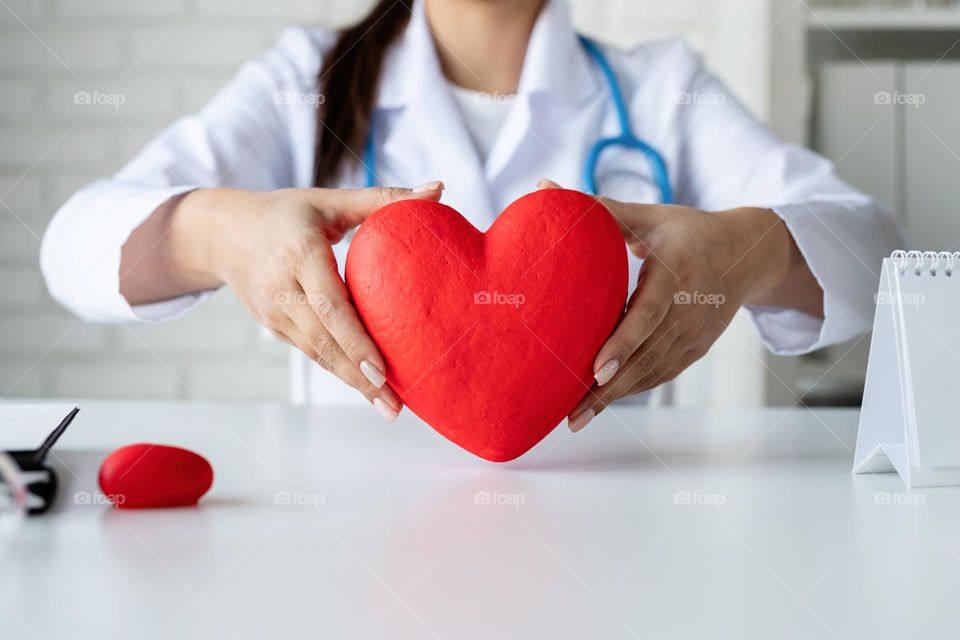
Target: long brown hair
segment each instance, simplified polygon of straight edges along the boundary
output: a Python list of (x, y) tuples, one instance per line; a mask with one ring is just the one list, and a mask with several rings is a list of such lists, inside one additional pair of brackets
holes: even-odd
[(329, 186), (336, 178), (345, 159), (350, 161), (361, 155), (369, 129), (374, 100), (378, 90), (382, 64), (387, 50), (409, 22), (411, 0), (379, 0), (369, 14), (358, 24), (341, 32), (333, 48), (325, 55), (323, 64), (318, 76), (318, 88), (324, 99), (317, 111), (317, 128), (314, 159), (314, 185), (320, 187)]

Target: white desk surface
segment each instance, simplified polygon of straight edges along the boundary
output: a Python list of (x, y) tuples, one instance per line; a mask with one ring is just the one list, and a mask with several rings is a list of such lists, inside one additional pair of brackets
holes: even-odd
[[(455, 448), (409, 414), (391, 426), (367, 409), (304, 410), (275, 405), (87, 403), (57, 448), (64, 483), (58, 508), (0, 540), (0, 638), (49, 638), (96, 636), (104, 638), (455, 638), (925, 638), (956, 637), (960, 628), (960, 488), (906, 492), (896, 475), (851, 476), (857, 417), (854, 411), (672, 411), (614, 408), (576, 436), (561, 428), (520, 460), (502, 465), (483, 462)], [(176, 444), (202, 452), (216, 468), (215, 486), (197, 508), (121, 512), (99, 504), (78, 504), (75, 496), (95, 491), (97, 466), (109, 450), (138, 440)]]

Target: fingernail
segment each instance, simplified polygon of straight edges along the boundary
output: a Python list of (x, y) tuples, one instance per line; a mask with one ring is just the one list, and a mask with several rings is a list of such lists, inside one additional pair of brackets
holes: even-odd
[(617, 372), (620, 366), (618, 359), (611, 359), (604, 364), (594, 375), (598, 386), (603, 386), (611, 380)]
[(373, 405), (383, 418), (392, 423), (397, 419), (398, 413), (395, 411), (384, 401), (378, 397), (372, 400)]
[(366, 360), (360, 362), (360, 367), (361, 371), (365, 376), (375, 387), (380, 388), (385, 384), (386, 379), (383, 373), (373, 364)]
[(568, 421), (568, 427), (571, 432), (575, 433), (583, 429), (592, 421), (595, 416), (593, 409), (587, 409)]
[(443, 189), (444, 185), (442, 181), (437, 180), (429, 182), (417, 186), (412, 189), (412, 193), (423, 193), (430, 192)]
[(537, 183), (537, 187), (541, 189), (560, 188), (560, 185), (553, 181), (548, 179), (540, 179)]

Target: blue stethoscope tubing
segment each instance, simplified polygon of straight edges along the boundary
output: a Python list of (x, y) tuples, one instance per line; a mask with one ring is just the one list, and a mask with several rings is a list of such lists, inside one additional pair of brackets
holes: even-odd
[[(593, 60), (606, 80), (612, 101), (615, 108), (620, 130), (619, 135), (599, 139), (590, 147), (584, 165), (582, 180), (585, 191), (593, 195), (597, 195), (597, 171), (601, 154), (609, 148), (619, 147), (641, 152), (648, 161), (653, 179), (660, 192), (661, 204), (673, 204), (673, 197), (666, 162), (658, 151), (633, 133), (626, 105), (616, 76), (609, 62), (597, 45), (585, 36), (578, 36), (581, 43), (588, 54)], [(376, 185), (376, 155), (372, 120), (364, 148), (365, 183), (368, 188)]]
[(589, 151), (585, 162), (582, 179), (586, 192), (597, 195), (596, 175), (600, 156), (605, 149), (619, 147), (640, 151), (648, 160), (654, 181), (659, 189), (662, 204), (673, 204), (673, 197), (666, 162), (658, 151), (634, 134), (631, 126), (626, 104), (623, 98), (617, 78), (609, 62), (595, 43), (583, 36), (579, 36), (581, 43), (597, 65), (606, 80), (617, 115), (620, 131), (618, 136), (602, 138), (594, 143)]

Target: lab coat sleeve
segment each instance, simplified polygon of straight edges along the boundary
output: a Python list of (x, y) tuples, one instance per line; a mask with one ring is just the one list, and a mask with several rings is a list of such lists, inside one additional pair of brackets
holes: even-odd
[[(781, 142), (739, 102), (720, 81), (704, 69), (700, 57), (684, 44), (674, 44), (673, 61), (674, 78), (684, 78), (684, 85), (675, 87), (673, 164), (678, 203), (710, 211), (746, 206), (769, 208), (782, 218), (824, 294), (824, 319), (791, 309), (765, 306), (747, 306), (764, 344), (775, 354), (801, 354), (855, 337), (871, 326), (882, 258), (905, 245), (902, 233), (892, 214), (876, 201), (837, 178), (829, 160), (799, 146)], [(864, 123), (865, 136), (871, 123)]]
[(181, 315), (210, 293), (199, 292), (168, 301), (131, 307), (119, 290), (121, 250), (132, 231), (164, 203), (191, 190), (219, 185), (265, 191), (294, 185), (295, 171), (290, 142), (293, 107), (308, 102), (320, 60), (316, 42), (305, 29), (288, 29), (278, 44), (241, 68), (231, 81), (198, 113), (176, 121), (111, 178), (97, 181), (78, 192), (56, 213), (47, 230), (41, 247), (41, 268), (51, 295), (75, 314), (87, 320), (114, 321), (136, 320), (159, 321)]

